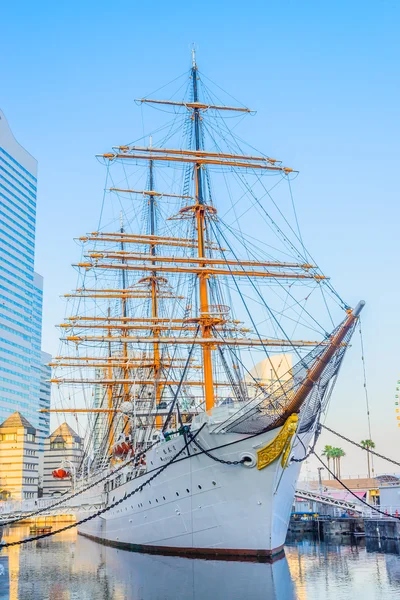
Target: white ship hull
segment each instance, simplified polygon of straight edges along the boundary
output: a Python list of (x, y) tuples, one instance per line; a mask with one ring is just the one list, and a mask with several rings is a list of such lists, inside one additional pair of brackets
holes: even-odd
[[(253, 466), (223, 464), (202, 453), (191, 444), (189, 458), (186, 451), (141, 491), (136, 493), (102, 515), (79, 526), (78, 532), (109, 545), (140, 551), (182, 555), (234, 557), (272, 558), (283, 551), (300, 465), (289, 460), (287, 468), (282, 468), (280, 457), (261, 470), (256, 467), (256, 451), (275, 438), (281, 428), (251, 437), (235, 434), (210, 434), (205, 426), (196, 439), (203, 449), (211, 449), (212, 457), (236, 462), (245, 456), (253, 459)], [(127, 495), (151, 477), (157, 468), (166, 464), (185, 444), (184, 436), (180, 436), (158, 445), (147, 453), (147, 473), (126, 482), (105, 494), (105, 504), (109, 505)], [(306, 433), (307, 439), (296, 437), (290, 455), (304, 456), (310, 434)], [(104, 484), (98, 484), (84, 500), (90, 504), (90, 497), (104, 493)]]

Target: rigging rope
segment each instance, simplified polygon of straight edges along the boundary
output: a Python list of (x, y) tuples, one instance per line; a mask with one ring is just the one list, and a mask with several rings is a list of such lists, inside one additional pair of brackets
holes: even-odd
[(195, 347), (195, 341), (199, 332), (200, 326), (198, 326), (195, 334), (194, 339), (185, 364), (184, 369), (177, 388), (175, 395), (173, 399), (167, 416), (162, 430), (164, 432), (170, 420), (172, 413), (174, 407), (181, 389), (183, 381), (186, 375), (188, 367), (190, 363), (194, 347)]
[(396, 461), (395, 460), (378, 453), (369, 448), (365, 447), (360, 444), (341, 434), (333, 430), (325, 425), (321, 425), (322, 429), (323, 428), (351, 444), (377, 457), (387, 461), (395, 465), (400, 467), (400, 462)]
[[(306, 453), (304, 457), (299, 459), (292, 457), (290, 462), (294, 462), (301, 463), (308, 459), (311, 454), (314, 453), (315, 447), (321, 433), (321, 425), (322, 424), (318, 423), (314, 435), (314, 440), (312, 445), (308, 453)], [(303, 445), (301, 438), (300, 440), (304, 448), (304, 443)]]
[[(326, 338), (330, 335), (326, 330), (315, 318), (312, 314), (303, 307), (301, 308), (307, 315), (322, 331)], [(296, 304), (299, 304), (298, 300), (290, 293), (289, 289), (286, 290), (281, 282), (278, 280), (276, 281), (277, 285), (286, 291), (287, 295), (289, 295), (291, 299), (293, 299)], [(231, 226), (219, 219), (219, 221), (235, 238), (237, 237), (234, 230)], [(258, 256), (253, 252), (251, 252), (253, 259), (257, 260)], [(228, 243), (224, 235), (223, 237), (227, 244)], [(310, 328), (309, 324), (305, 325)], [(230, 246), (231, 253), (233, 252)], [(248, 248), (248, 245), (245, 246)], [(265, 304), (265, 301), (262, 302)]]
[[(366, 370), (364, 350), (363, 335), (362, 336), (361, 317), (359, 323), (359, 328), (361, 348), (361, 356), (363, 368), (363, 382), (365, 393), (365, 397), (367, 412), (368, 429), (369, 433), (369, 439), (372, 440), (371, 425), (369, 405), (369, 398), (367, 385)], [(372, 472), (374, 472), (373, 463), (372, 465)]]
[[(301, 459), (291, 458), (291, 462), (302, 462), (309, 458), (312, 453), (318, 460), (332, 477), (355, 498), (374, 511), (379, 513), (387, 517), (389, 516), (398, 519), (400, 519), (398, 515), (389, 514), (379, 509), (374, 505), (370, 504), (361, 498), (348, 487), (327, 465), (319, 456), (315, 451), (315, 446), (321, 432), (321, 428), (325, 429), (359, 448), (390, 462), (400, 466), (400, 463), (377, 453), (355, 442), (324, 425), (318, 424), (315, 435), (313, 444), (308, 453)], [(305, 447), (301, 439), (300, 440), (304, 448)]]
[[(273, 321), (275, 321), (278, 327), (282, 332), (284, 336), (291, 346), (293, 351), (298, 357), (301, 362), (302, 358), (297, 348), (292, 343), (290, 339), (287, 335), (284, 329), (280, 324), (273, 312), (266, 302), (262, 295), (248, 274), (246, 278), (254, 289), (270, 315)], [(233, 280), (237, 290), (257, 334), (268, 359), (270, 355), (263, 342), (250, 312), (240, 290), (235, 278)], [(221, 234), (224, 241), (237, 262), (240, 262), (236, 254), (216, 222), (216, 227), (219, 233)], [(230, 272), (233, 272), (224, 254), (223, 257)], [(213, 229), (211, 220), (210, 222), (212, 230)], [(245, 271), (243, 265), (241, 270)], [(217, 235), (215, 239), (218, 239)], [(276, 372), (275, 374), (278, 380)]]
[(391, 517), (395, 519), (400, 520), (400, 516), (393, 514), (389, 514), (381, 510), (375, 506), (370, 504), (361, 498), (346, 485), (341, 479), (337, 477), (334, 473), (318, 455), (314, 452), (313, 452), (317, 459), (334, 479), (353, 496), (360, 502), (372, 510), (387, 517)]
[(301, 244), (303, 250), (303, 254), (305, 259), (308, 260), (308, 254), (306, 249), (304, 243), (301, 232), (299, 223), (293, 195), (290, 178), (291, 177), (287, 176), (288, 185), (289, 189), (292, 207), (294, 215), (298, 233), (298, 238)]
[[(259, 207), (276, 230), (284, 242), (289, 245), (294, 252), (301, 257), (302, 255), (298, 248), (294, 246), (294, 245), (284, 233), (277, 223), (267, 211), (258, 198), (251, 187), (247, 183), (242, 174), (234, 172), (238, 178), (247, 188), (248, 193), (252, 196)], [(315, 263), (315, 261), (305, 247), (299, 230), (300, 238), (288, 221), (275, 201), (265, 186), (260, 175), (254, 173), (258, 181), (263, 188), (265, 193), (263, 196), (267, 195), (293, 234), (300, 243), (306, 255)], [(326, 279), (325, 284), (342, 307), (342, 308), (347, 310), (348, 306), (333, 287), (331, 283)], [(233, 135), (227, 126), (227, 132), (231, 137), (236, 147), (241, 151), (240, 145), (238, 144), (237, 139), (242, 139), (237, 136)], [(216, 142), (209, 129), (216, 130), (209, 121), (208, 123), (208, 131), (212, 140), (216, 143)], [(219, 135), (232, 147), (224, 136), (219, 126)], [(289, 177), (288, 176), (290, 192), (292, 194)], [(318, 268), (319, 272), (322, 274), (322, 270)], [(287, 179), (284, 175), (281, 179)]]

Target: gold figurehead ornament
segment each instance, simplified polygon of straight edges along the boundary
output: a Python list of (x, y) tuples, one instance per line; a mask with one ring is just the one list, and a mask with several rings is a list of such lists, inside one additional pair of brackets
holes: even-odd
[(287, 465), (287, 461), (290, 450), (291, 442), (292, 438), (296, 431), (298, 423), (298, 414), (292, 414), (286, 421), (278, 435), (261, 449), (257, 450), (257, 468), (260, 470), (266, 467), (276, 460), (280, 456), (282, 455), (281, 464), (284, 469)]

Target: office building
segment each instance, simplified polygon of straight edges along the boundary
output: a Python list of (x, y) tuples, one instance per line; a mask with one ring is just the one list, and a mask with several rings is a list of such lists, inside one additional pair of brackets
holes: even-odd
[(20, 412), (41, 435), (43, 429), (38, 412), (39, 404), (42, 363), (41, 355), (42, 299), (43, 279), (34, 269), (36, 210), (37, 161), (16, 141), (3, 113), (0, 110), (0, 422), (16, 411)]
[[(82, 440), (67, 423), (63, 423), (45, 440), (43, 482), (43, 496), (47, 496), (58, 495), (70, 490), (73, 483), (74, 479), (80, 468), (83, 454), (83, 444)], [(53, 476), (53, 472), (62, 469), (69, 473), (69, 477), (63, 478), (58, 478)]]
[(0, 499), (21, 500), (36, 498), (38, 493), (38, 447), (35, 428), (30, 423), (21, 413), (15, 412), (0, 425)]

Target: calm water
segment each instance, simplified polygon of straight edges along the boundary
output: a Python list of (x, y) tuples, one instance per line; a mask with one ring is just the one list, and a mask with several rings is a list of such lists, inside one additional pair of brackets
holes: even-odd
[[(351, 544), (306, 541), (288, 544), (285, 557), (272, 565), (262, 564), (197, 560), (136, 554), (99, 545), (72, 532), (68, 532), (57, 537), (4, 551), (0, 555), (0, 600), (245, 600), (388, 600), (400, 598), (400, 565), (399, 544), (391, 543), (383, 547), (368, 544), (366, 549), (364, 540)], [(29, 534), (27, 526), (10, 530), (3, 538), (10, 541)]]

